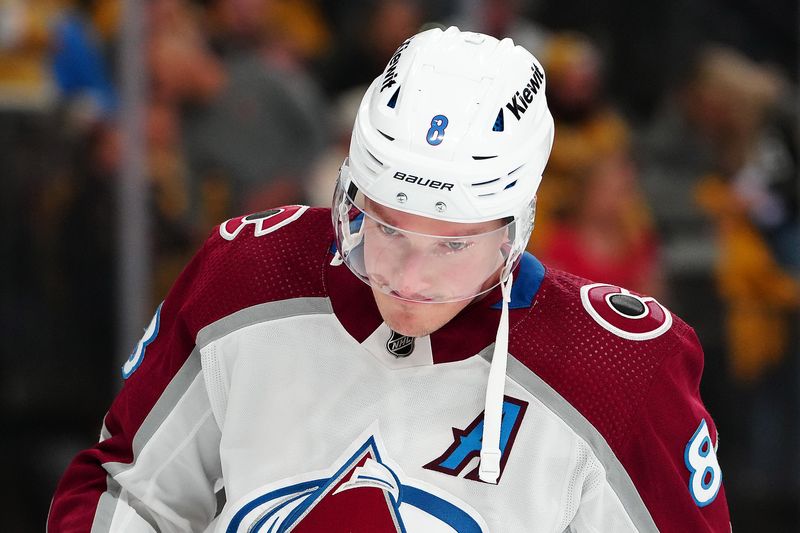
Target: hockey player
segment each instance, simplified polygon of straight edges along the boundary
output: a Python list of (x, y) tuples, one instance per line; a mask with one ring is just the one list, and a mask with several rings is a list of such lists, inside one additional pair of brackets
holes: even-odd
[(553, 140), (553, 123), (545, 101), (546, 76), (536, 58), (510, 41), (454, 29), (424, 31), (403, 43), (363, 98), (355, 124), (349, 158), (342, 164), (331, 210), (291, 206), (233, 219), (220, 225), (179, 278), (123, 368), (124, 386), (105, 417), (99, 443), (75, 457), (58, 487), (49, 516), (49, 532), (153, 531), (436, 532), (690, 532), (730, 530), (714, 425), (698, 394), (703, 355), (693, 330), (653, 299), (549, 269), (524, 251), (533, 226), (536, 192)]

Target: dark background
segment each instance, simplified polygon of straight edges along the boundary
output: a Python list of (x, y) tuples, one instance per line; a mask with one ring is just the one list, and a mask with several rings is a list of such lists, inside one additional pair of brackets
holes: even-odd
[[(565, 202), (556, 204), (541, 190), (542, 217), (530, 247), (546, 261), (570, 263), (545, 245), (554, 227), (583, 232), (592, 213), (619, 229), (609, 212), (644, 212), (623, 241), (607, 243), (622, 257), (642, 257), (630, 288), (654, 294), (696, 329), (707, 354), (702, 395), (720, 430), (719, 453), (735, 531), (800, 531), (800, 386), (797, 307), (800, 300), (797, 155), (798, 5), (788, 0), (559, 1), (432, 1), (152, 0), (144, 3), (146, 33), (143, 48), (147, 96), (144, 109), (147, 244), (141, 252), (149, 272), (144, 297), (151, 313), (185, 263), (214, 224), (236, 214), (294, 202), (326, 204), (347, 142), (357, 96), (381, 70), (397, 45), (425, 24), (453, 24), (526, 42), (551, 75), (547, 90), (559, 132), (574, 131), (578, 137), (555, 148), (588, 150), (587, 165), (575, 167), (552, 160), (543, 180), (561, 186)], [(0, 19), (25, 14), (14, 30), (0, 31), (0, 222), (0, 402), (6, 531), (42, 531), (53, 488), (74, 453), (97, 440), (102, 417), (121, 383), (119, 367), (134, 343), (120, 339), (119, 228), (129, 222), (121, 218), (118, 191), (125, 162), (122, 84), (121, 0), (55, 3), (33, 0), (0, 10)], [(567, 81), (559, 87), (551, 47), (566, 35), (576, 37), (587, 57), (567, 46), (567, 58), (592, 57), (579, 85), (595, 87), (588, 96), (571, 94)], [(619, 179), (638, 195), (622, 207), (596, 205)], [(712, 177), (721, 189), (702, 198), (695, 190)], [(605, 175), (594, 163), (615, 160)], [(762, 257), (758, 267), (741, 258)]]

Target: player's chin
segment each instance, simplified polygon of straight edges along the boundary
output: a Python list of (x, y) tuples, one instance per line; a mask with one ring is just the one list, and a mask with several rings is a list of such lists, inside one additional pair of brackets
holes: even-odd
[(398, 299), (392, 296), (375, 291), (375, 299), (384, 322), (394, 331), (403, 335), (415, 337), (422, 337), (431, 334), (449, 322), (464, 306), (459, 303), (422, 303), (410, 302)]
[(403, 335), (414, 337), (423, 337), (429, 335), (441, 327), (442, 325), (418, 323), (412, 320), (406, 320), (400, 317), (384, 316), (384, 320), (389, 327), (394, 331)]

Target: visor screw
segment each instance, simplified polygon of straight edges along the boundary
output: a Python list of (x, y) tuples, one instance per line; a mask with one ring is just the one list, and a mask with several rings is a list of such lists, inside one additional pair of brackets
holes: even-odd
[(440, 201), (435, 203), (435, 207), (436, 211), (440, 213), (446, 212), (447, 208), (447, 207), (445, 203)]
[(396, 200), (399, 201), (397, 202), (402, 204), (406, 203), (407, 199), (407, 195), (404, 193), (401, 192), (396, 195)]

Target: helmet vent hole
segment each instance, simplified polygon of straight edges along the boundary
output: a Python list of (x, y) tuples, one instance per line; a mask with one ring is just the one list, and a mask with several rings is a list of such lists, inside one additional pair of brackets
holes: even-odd
[(380, 134), (390, 141), (394, 141), (395, 139), (395, 138), (388, 135), (380, 130), (377, 130)]
[(367, 150), (365, 150), (366, 152), (371, 158), (375, 162), (381, 167), (383, 167), (384, 166), (382, 162), (373, 155), (372, 153)]
[(474, 155), (471, 157), (475, 160), (485, 160), (495, 158), (497, 157), (497, 155), (485, 156), (480, 156)]
[(400, 89), (400, 85), (398, 87), (387, 103), (387, 107), (394, 109), (396, 105), (399, 94)]
[(472, 183), (471, 185), (472, 187), (476, 187), (490, 184), (499, 181), (501, 178), (498, 177), (493, 179), (481, 182)]
[(504, 131), (504, 117), (503, 110), (504, 109), (500, 108), (492, 129), (492, 131), (499, 132)]
[(518, 171), (523, 168), (524, 164), (518, 167), (507, 174), (510, 176)]
[(511, 188), (516, 185), (517, 181), (518, 180), (514, 180), (514, 181), (510, 183), (504, 187), (504, 190)]

